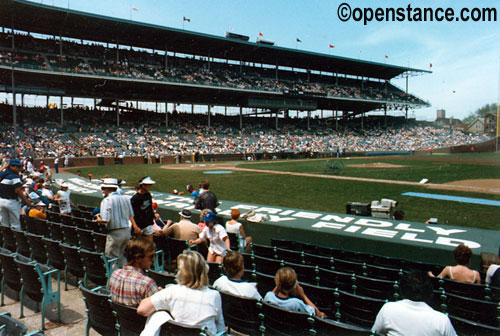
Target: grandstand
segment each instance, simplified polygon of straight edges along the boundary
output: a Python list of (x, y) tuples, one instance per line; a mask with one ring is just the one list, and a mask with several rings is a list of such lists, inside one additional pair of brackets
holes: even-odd
[[(239, 129), (243, 128), (242, 109), (253, 109), (270, 116), (275, 116), (278, 128), (278, 118), (285, 119), (290, 117), (290, 111), (322, 111), (322, 115), (335, 120), (345, 121), (375, 110), (399, 110), (407, 113), (408, 109), (429, 106), (427, 102), (391, 84), (392, 78), (423, 74), (429, 71), (321, 54), (250, 42), (107, 17), (20, 0), (1, 0), (0, 5), (0, 91), (7, 93), (31, 94), (62, 97), (82, 97), (99, 99), (98, 106), (126, 113), (141, 113), (120, 101), (186, 104), (197, 104), (207, 106), (208, 116), (206, 123), (211, 127), (211, 106), (240, 107)], [(65, 123), (61, 105), (60, 124)], [(115, 117), (116, 125), (121, 124), (118, 112)], [(165, 118), (168, 124), (168, 113)]]

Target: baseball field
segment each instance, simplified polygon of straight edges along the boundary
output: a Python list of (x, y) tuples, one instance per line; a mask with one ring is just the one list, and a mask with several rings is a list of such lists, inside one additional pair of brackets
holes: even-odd
[[(132, 187), (141, 177), (150, 176), (157, 182), (152, 190), (169, 193), (175, 190), (186, 193), (186, 185), (191, 184), (196, 188), (201, 180), (208, 179), (219, 200), (224, 200), (338, 213), (345, 213), (347, 202), (369, 202), (386, 198), (398, 201), (398, 208), (406, 213), (405, 220), (424, 223), (429, 217), (438, 218), (439, 225), (451, 225), (498, 230), (500, 226), (500, 153), (473, 154), (371, 157), (351, 158), (242, 162), (217, 162), (187, 163), (172, 165), (153, 164), (149, 165), (124, 165), (72, 168), (67, 171), (74, 173), (79, 169), (84, 177), (91, 173), (95, 178), (110, 176), (127, 180), (126, 187)], [(440, 199), (402, 195), (409, 192), (437, 195)], [(420, 183), (425, 178), (427, 183)]]

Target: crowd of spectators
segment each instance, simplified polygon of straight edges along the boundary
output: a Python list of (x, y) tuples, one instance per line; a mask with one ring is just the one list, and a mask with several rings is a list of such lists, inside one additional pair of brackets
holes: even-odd
[(409, 94), (386, 82), (351, 79), (342, 76), (320, 75), (309, 72), (290, 71), (280, 69), (276, 74), (276, 69), (259, 67), (254, 65), (214, 62), (202, 57), (190, 57), (168, 56), (167, 60), (164, 55), (134, 49), (110, 48), (100, 44), (84, 44), (63, 40), (61, 49), (59, 40), (35, 38), (29, 35), (15, 34), (16, 49), (12, 51), (11, 40), (6, 33), (0, 33), (0, 64), (19, 66), (52, 71), (120, 77), (147, 80), (182, 82), (192, 84), (229, 87), (246, 90), (277, 91), (285, 94), (328, 97), (337, 97), (389, 101), (393, 103), (425, 104), (421, 99)]
[[(34, 114), (25, 112), (24, 125), (15, 132), (8, 126), (0, 127), (0, 152), (29, 157), (62, 157), (66, 155), (73, 157), (100, 156), (140, 156), (158, 158), (169, 155), (216, 154), (230, 154), (295, 152), (296, 153), (310, 152), (409, 151), (432, 150), (437, 148), (482, 142), (490, 138), (486, 135), (469, 134), (460, 130), (439, 128), (409, 123), (384, 127), (383, 125), (366, 123), (363, 129), (357, 128), (344, 124), (336, 130), (334, 124), (318, 119), (311, 120), (311, 128), (307, 130), (304, 120), (293, 118), (280, 121), (281, 127), (277, 130), (270, 127), (274, 119), (260, 117), (245, 123), (243, 129), (235, 127), (235, 117), (216, 116), (210, 128), (206, 124), (206, 116), (198, 114), (176, 113), (170, 118), (168, 127), (162, 126), (160, 120), (147, 122), (124, 120), (120, 127), (104, 121), (100, 111), (87, 111), (83, 114), (79, 108), (70, 116), (85, 115), (83, 120), (69, 121), (67, 126), (63, 127), (43, 116), (44, 112), (34, 109)], [(46, 115), (52, 110), (45, 110)], [(35, 121), (33, 116), (40, 116)]]

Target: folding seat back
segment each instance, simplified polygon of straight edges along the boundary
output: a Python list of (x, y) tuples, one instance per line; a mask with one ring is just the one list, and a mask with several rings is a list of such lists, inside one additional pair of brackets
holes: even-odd
[(3, 275), (1, 285), (1, 305), (4, 306), (5, 285), (6, 285), (17, 292), (20, 292), (22, 287), (21, 279), (21, 275), (17, 266), (14, 260), (16, 254), (8, 250), (0, 247), (0, 262), (2, 269)]
[(262, 316), (260, 316), (262, 307), (262, 302), (258, 300), (249, 298), (245, 298), (220, 291), (225, 324), (229, 327), (229, 331), (234, 330), (240, 333), (251, 335), (260, 335), (261, 333)]
[(263, 305), (262, 310), (264, 317), (265, 333), (266, 335), (299, 336), (304, 336), (313, 334), (314, 317), (308, 314), (299, 312), (293, 312), (264, 302)]
[(251, 244), (251, 250), (255, 256), (257, 256), (272, 259), (277, 259), (278, 257), (277, 258), (276, 248), (271, 246), (263, 245), (252, 243)]
[(47, 252), (44, 245), (43, 240), (43, 236), (29, 233), (26, 233), (25, 236), (29, 245), (30, 245), (31, 253), (31, 258), (36, 261), (43, 264), (47, 264), (48, 260), (47, 256)]
[(362, 327), (369, 328), (372, 326), (378, 313), (386, 300), (371, 298), (354, 294), (339, 290), (335, 290), (334, 297), (335, 295), (335, 303), (336, 309), (335, 316), (336, 320), (343, 322), (351, 323)]
[(137, 314), (137, 308), (128, 306), (115, 302), (113, 302), (113, 308), (117, 315), (118, 321), (119, 322), (120, 336), (135, 336), (140, 335), (145, 326), (146, 322), (146, 317)]
[(284, 266), (284, 263), (280, 260), (263, 257), (262, 257), (255, 255), (253, 259), (253, 261), (255, 265), (255, 270), (258, 272), (267, 274), (272, 275), (274, 276), (277, 270)]
[(336, 321), (329, 319), (324, 319), (316, 317), (314, 325), (314, 329), (316, 333), (315, 336), (328, 336), (332, 335), (339, 336), (375, 336), (376, 334), (369, 329), (342, 322)]
[(81, 259), (83, 263), (84, 271), (84, 278), (83, 283), (85, 287), (89, 287), (88, 280), (92, 281), (95, 284), (108, 287), (110, 278), (115, 265), (119, 262), (119, 258), (113, 258), (109, 259), (102, 253), (94, 252), (83, 249), (79, 249), (79, 254)]
[(296, 264), (305, 264), (304, 256), (304, 252), (278, 248), (276, 250), (277, 259)]
[(355, 281), (355, 275), (347, 273), (341, 272), (320, 268), (319, 271), (319, 285), (323, 287), (336, 288), (346, 291), (352, 292)]
[(360, 276), (356, 276), (355, 280), (354, 293), (363, 296), (367, 296), (373, 298), (382, 299), (392, 301), (399, 299), (400, 295), (399, 290), (399, 285), (397, 281), (393, 281), (374, 279), (367, 277)]
[(173, 273), (158, 272), (151, 269), (150, 269), (146, 271), (146, 275), (153, 279), (156, 283), (158, 287), (162, 287), (163, 288), (169, 284), (176, 284), (176, 275)]
[(22, 322), (14, 318), (12, 318), (10, 313), (6, 312), (2, 312), (0, 315), (0, 336), (22, 336), (26, 335), (28, 328)]
[(17, 249), (17, 253), (29, 258), (31, 254), (30, 246), (25, 236), (25, 232), (20, 230), (12, 229), (12, 231), (15, 237), (16, 241)]
[(193, 326), (189, 325), (173, 320), (169, 320), (161, 326), (159, 335), (162, 336), (206, 336), (208, 335), (206, 327), (200, 326)]
[(81, 283), (79, 287), (83, 295), (86, 306), (87, 317), (86, 332), (86, 336), (88, 336), (90, 328), (92, 328), (102, 335), (118, 335), (119, 331), (118, 322), (114, 312), (109, 290), (108, 290), (103, 287), (97, 287), (93, 289), (88, 289)]
[(7, 226), (0, 225), (0, 229), (1, 235), (3, 239), (3, 245), (2, 247), (6, 249), (11, 251), (12, 253), (16, 252), (17, 248), (17, 244), (16, 239), (13, 232), (12, 231), (11, 227)]
[(93, 238), (92, 231), (87, 229), (77, 228), (77, 232), (78, 238), (80, 245), (81, 248), (84, 249), (91, 251), (96, 252), (96, 250), (95, 243)]

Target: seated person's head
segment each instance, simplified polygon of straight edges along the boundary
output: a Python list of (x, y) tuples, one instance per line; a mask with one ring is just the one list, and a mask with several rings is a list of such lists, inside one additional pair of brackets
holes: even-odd
[(467, 266), (472, 256), (472, 252), (470, 248), (468, 246), (461, 244), (456, 247), (454, 251), (454, 257), (456, 261), (459, 265), (462, 265)]
[(284, 267), (279, 269), (276, 273), (275, 278), (275, 284), (277, 288), (278, 292), (288, 295), (294, 291), (296, 287), (297, 281), (297, 277), (296, 273), (292, 268), (288, 267)]
[(406, 273), (401, 277), (400, 284), (400, 288), (401, 294), (403, 298), (408, 299), (412, 301), (419, 301), (424, 302), (429, 301), (432, 296), (433, 292), (433, 287), (431, 282), (428, 276), (423, 272), (417, 270), (413, 270), (408, 273)]
[(238, 220), (240, 216), (240, 211), (237, 209), (232, 209), (231, 212), (231, 218), (234, 220)]
[(201, 188), (205, 190), (208, 190), (210, 185), (209, 181), (207, 180), (205, 180), (201, 182)]
[(145, 270), (150, 268), (154, 260), (156, 247), (154, 242), (146, 238), (142, 237), (137, 237), (137, 238), (130, 240), (127, 245), (125, 253), (128, 264)]
[(393, 214), (394, 221), (395, 220), (403, 220), (405, 215), (405, 212), (402, 210), (396, 210)]
[(243, 255), (237, 252), (231, 251), (229, 252), (228, 252), (223, 261), (223, 269), (227, 276), (232, 279), (238, 277), (236, 276), (241, 276), (240, 273), (244, 272), (244, 260)]
[(208, 285), (208, 266), (205, 260), (201, 254), (195, 251), (185, 251), (177, 257), (177, 261), (178, 269), (176, 277), (177, 279), (177, 283), (193, 289), (201, 289)]

